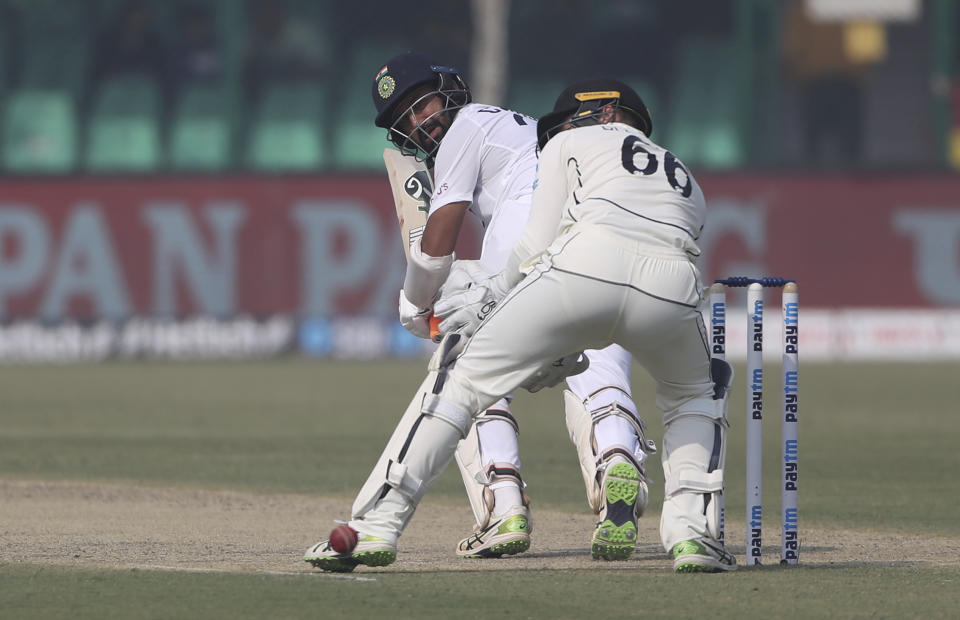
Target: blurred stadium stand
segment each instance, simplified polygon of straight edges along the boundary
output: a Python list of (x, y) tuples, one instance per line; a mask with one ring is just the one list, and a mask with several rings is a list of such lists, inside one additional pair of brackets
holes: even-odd
[(247, 161), (251, 168), (271, 172), (315, 170), (326, 166), (331, 158), (328, 143), (328, 126), (324, 121), (327, 116), (327, 85), (314, 82), (284, 82), (266, 85), (250, 121), (250, 137), (248, 146)]
[(736, 64), (730, 42), (692, 39), (687, 41), (680, 54), (675, 89), (671, 109), (673, 115), (665, 135), (665, 144), (682, 155), (685, 162), (694, 166), (723, 169), (741, 166), (744, 162), (744, 153), (735, 122), (738, 106), (737, 82), (734, 75)]
[(333, 141), (333, 153), (339, 169), (351, 169), (380, 170), (383, 166), (382, 150), (387, 146), (385, 130), (373, 124), (373, 106), (371, 101), (372, 77), (390, 57), (407, 50), (401, 43), (387, 44), (376, 42), (359, 44), (353, 48), (344, 82), (345, 92), (337, 91), (336, 96), (336, 120)]
[[(502, 105), (535, 118), (550, 110), (563, 87), (587, 77), (612, 76), (632, 85), (647, 103), (654, 121), (653, 139), (691, 167), (709, 199), (710, 222), (700, 240), (703, 281), (732, 274), (794, 277), (802, 283), (805, 349), (809, 359), (960, 359), (960, 174), (960, 1), (946, 0), (511, 0), (508, 15), (481, 15), (489, 0), (420, 0), (415, 4), (362, 0), (0, 0), (0, 362), (278, 355), (288, 351), (341, 358), (420, 355), (429, 347), (396, 323), (396, 292), (403, 280), (403, 254), (381, 156), (387, 132), (373, 125), (372, 77), (396, 53), (418, 50), (462, 71), (480, 103)], [(457, 249), (459, 257), (480, 255), (479, 223), (471, 219)]]
[(75, 168), (77, 156), (77, 125), (75, 96), (68, 90), (34, 90), (27, 87), (9, 92), (3, 114), (3, 138), (2, 159), (4, 168), (11, 173), (67, 173)]
[(232, 164), (231, 155), (235, 131), (229, 111), (229, 100), (223, 88), (217, 84), (190, 84), (179, 95), (171, 121), (168, 149), (170, 169), (178, 171), (220, 172), (228, 169)]
[(161, 145), (161, 131), (162, 108), (160, 87), (147, 76), (131, 76), (110, 79), (103, 82), (94, 94), (92, 106), (88, 118), (88, 135), (85, 154), (86, 168), (92, 172), (149, 172), (159, 168), (162, 160)]
[[(471, 2), (424, 0), (415, 14), (368, 0), (344, 4), (315, 0), (0, 0), (0, 174), (135, 173), (171, 172), (379, 170), (385, 132), (372, 126), (371, 77), (385, 60), (401, 50), (420, 49), (459, 66), (470, 79), (468, 56)], [(550, 109), (561, 87), (586, 73), (607, 73), (635, 85), (654, 113), (655, 138), (698, 169), (817, 168), (805, 153), (802, 89), (787, 71), (783, 41), (788, 3), (769, 3), (756, 0), (718, 0), (705, 7), (689, 0), (638, 3), (631, 0), (610, 0), (597, 7), (588, 0), (526, 0), (511, 4), (509, 76), (506, 101), (494, 101), (535, 117)], [(884, 0), (877, 5), (880, 18), (858, 28), (858, 49), (874, 55), (864, 66), (861, 153), (857, 161), (831, 161), (830, 165), (851, 168), (943, 168), (960, 165), (960, 108), (957, 82), (957, 8), (951, 0)], [(920, 7), (907, 16), (884, 22), (887, 7)], [(890, 127), (892, 115), (906, 120)]]

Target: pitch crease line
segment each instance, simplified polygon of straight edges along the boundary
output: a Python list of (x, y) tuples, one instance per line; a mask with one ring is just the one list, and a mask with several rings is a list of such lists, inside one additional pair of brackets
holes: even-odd
[[(257, 574), (288, 576), (303, 576), (318, 577), (366, 582), (377, 582), (376, 578), (333, 573), (305, 571), (254, 570), (249, 572)], [(183, 567), (164, 565), (150, 565), (138, 564), (127, 566), (132, 569), (178, 572), (221, 574), (241, 574), (247, 571), (240, 571), (225, 569), (194, 567)]]

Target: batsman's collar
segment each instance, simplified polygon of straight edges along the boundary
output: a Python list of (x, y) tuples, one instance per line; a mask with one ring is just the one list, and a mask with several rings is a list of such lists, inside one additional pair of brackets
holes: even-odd
[(407, 52), (394, 57), (378, 70), (373, 80), (372, 96), (377, 112), (375, 123), (378, 127), (388, 128), (391, 124), (395, 106), (413, 89), (422, 84), (435, 82), (441, 73), (458, 74), (455, 68), (437, 64), (427, 55), (417, 52)]
[(591, 101), (618, 99), (620, 107), (625, 108), (635, 113), (647, 126), (641, 129), (649, 136), (652, 132), (652, 123), (648, 109), (638, 94), (628, 85), (618, 80), (609, 78), (601, 78), (587, 80), (573, 84), (565, 89), (557, 99), (553, 111), (541, 117), (537, 126), (538, 137), (552, 129), (568, 117), (576, 113), (581, 107)]

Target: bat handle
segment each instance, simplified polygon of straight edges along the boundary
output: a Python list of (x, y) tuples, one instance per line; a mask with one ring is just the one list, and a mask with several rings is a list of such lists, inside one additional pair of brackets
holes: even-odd
[(440, 333), (439, 326), (441, 319), (432, 314), (431, 313), (429, 320), (430, 333), (430, 337), (433, 342), (438, 343), (442, 340), (442, 334)]

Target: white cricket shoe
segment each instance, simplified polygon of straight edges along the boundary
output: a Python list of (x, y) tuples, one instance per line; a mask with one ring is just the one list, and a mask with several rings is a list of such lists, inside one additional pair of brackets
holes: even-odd
[(674, 559), (673, 567), (675, 572), (682, 573), (716, 573), (736, 570), (737, 566), (735, 557), (727, 551), (722, 544), (702, 539), (680, 541), (672, 547), (671, 553)]
[(530, 536), (533, 530), (533, 525), (528, 506), (518, 505), (512, 507), (505, 513), (499, 516), (491, 517), (490, 522), (486, 527), (479, 529), (470, 536), (460, 541), (457, 551), (458, 556), (465, 558), (496, 558), (506, 555), (514, 555), (527, 551), (530, 546)]
[(350, 553), (340, 554), (331, 547), (328, 540), (320, 541), (308, 549), (304, 556), (304, 560), (315, 567), (328, 572), (352, 572), (356, 566), (361, 565), (375, 567), (388, 565), (394, 562), (396, 558), (396, 545), (385, 540), (374, 536), (359, 534), (358, 544)]

